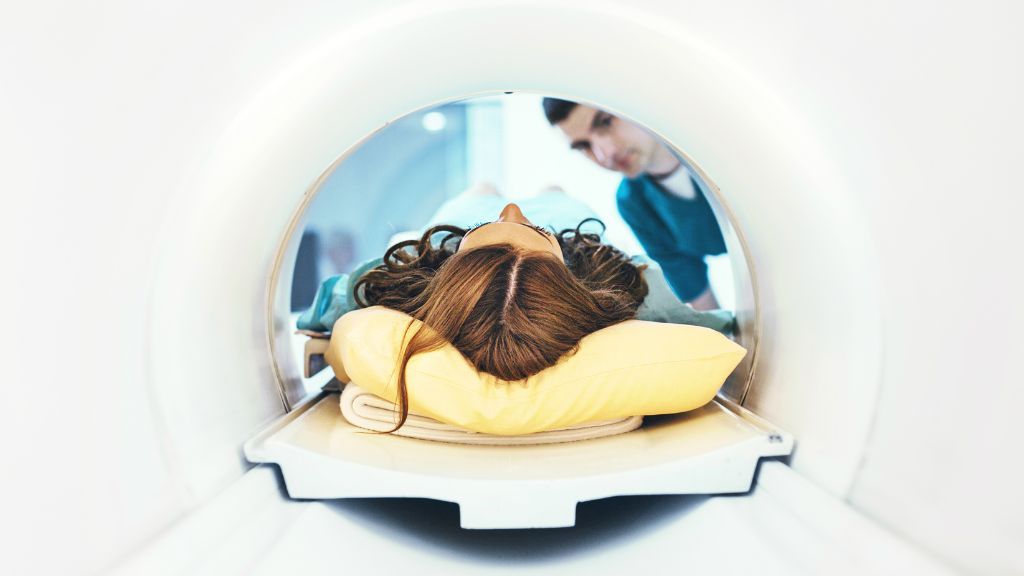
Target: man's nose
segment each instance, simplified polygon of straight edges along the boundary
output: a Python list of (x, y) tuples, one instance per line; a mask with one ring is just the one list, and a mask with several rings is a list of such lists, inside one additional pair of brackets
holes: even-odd
[(497, 221), (504, 222), (512, 222), (528, 224), (531, 223), (522, 212), (518, 205), (514, 203), (508, 203), (502, 210)]
[(592, 142), (591, 147), (596, 161), (603, 166), (610, 167), (613, 162), (615, 151), (615, 147), (610, 143), (596, 140)]

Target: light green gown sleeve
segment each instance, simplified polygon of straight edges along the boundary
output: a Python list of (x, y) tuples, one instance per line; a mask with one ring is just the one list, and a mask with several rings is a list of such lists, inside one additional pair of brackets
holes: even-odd
[(363, 273), (383, 263), (382, 258), (376, 258), (363, 263), (350, 273), (332, 276), (322, 282), (311, 307), (298, 318), (296, 328), (320, 332), (330, 332), (335, 322), (345, 313), (357, 308), (354, 293), (354, 287), (355, 283)]

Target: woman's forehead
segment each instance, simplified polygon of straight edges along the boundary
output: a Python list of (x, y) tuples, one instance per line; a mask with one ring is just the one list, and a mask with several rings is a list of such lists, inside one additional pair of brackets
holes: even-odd
[(530, 226), (512, 222), (495, 222), (483, 225), (473, 230), (462, 239), (459, 249), (468, 249), (493, 244), (506, 243), (526, 249), (550, 252), (561, 257), (561, 250), (553, 237), (539, 232)]

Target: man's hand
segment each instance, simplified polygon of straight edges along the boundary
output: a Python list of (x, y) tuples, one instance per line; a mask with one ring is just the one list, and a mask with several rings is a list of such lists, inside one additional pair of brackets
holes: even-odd
[(707, 310), (718, 309), (719, 305), (715, 296), (709, 285), (701, 294), (694, 299), (688, 302), (688, 304), (697, 310)]

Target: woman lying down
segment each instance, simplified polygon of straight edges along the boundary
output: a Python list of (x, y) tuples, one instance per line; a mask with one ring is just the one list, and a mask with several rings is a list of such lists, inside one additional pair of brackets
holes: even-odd
[[(312, 307), (298, 320), (299, 329), (333, 331), (327, 359), (341, 382), (351, 382), (343, 395), (343, 413), (352, 424), (365, 428), (436, 440), (483, 443), (538, 443), (581, 439), (621, 432), (638, 426), (642, 415), (688, 411), (709, 402), (746, 351), (719, 333), (731, 331), (733, 317), (725, 310), (698, 312), (674, 297), (658, 267), (628, 257), (585, 228), (599, 225), (585, 205), (557, 192), (527, 200), (548, 223), (575, 219), (573, 227), (547, 229), (535, 224), (515, 205), (494, 196), (464, 194), (440, 209), (420, 239), (400, 242), (389, 248), (382, 259), (366, 263), (349, 275), (332, 277), (323, 283)], [(461, 222), (495, 202), (505, 205), (493, 221), (467, 228), (435, 223), (439, 218)]]

